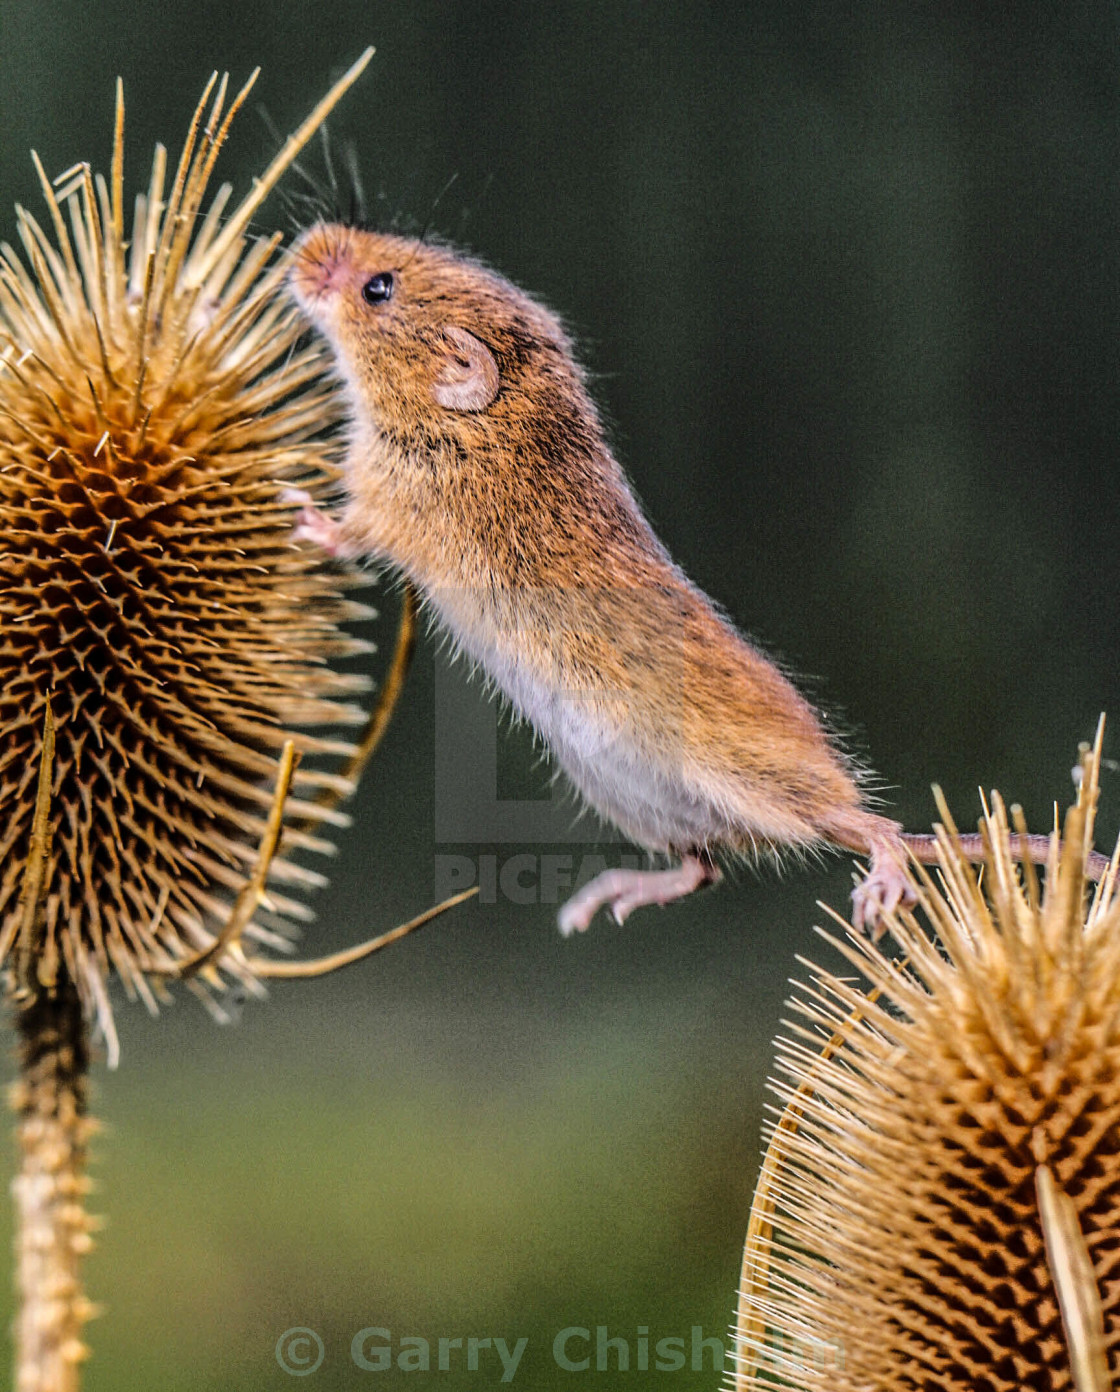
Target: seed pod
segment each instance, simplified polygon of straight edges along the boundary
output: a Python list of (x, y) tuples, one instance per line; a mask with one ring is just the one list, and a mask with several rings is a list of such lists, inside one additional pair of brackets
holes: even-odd
[[(343, 597), (351, 578), (325, 572), (313, 550), (293, 547), (285, 484), (322, 494), (336, 476), (333, 389), (324, 381), (322, 349), (307, 340), (284, 292), (280, 236), (250, 239), (245, 228), (268, 191), (368, 60), (368, 52), (333, 90), (227, 220), (228, 184), (204, 204), (216, 157), (253, 80), (227, 105), (227, 79), (210, 79), (169, 184), (166, 151), (157, 145), (147, 188), (125, 212), (121, 86), (109, 179), (80, 164), (52, 184), (35, 158), (46, 204), (44, 220), (17, 208), (20, 249), (0, 247), (0, 959), (9, 957), (22, 931), (20, 893), (30, 849), (47, 700), (55, 729), (47, 847), (33, 968), (42, 978), (63, 963), (88, 1009), (106, 1001), (104, 983), (112, 972), (152, 1003), (153, 982), (207, 947), (253, 867), (274, 794), (280, 749), (295, 727), (350, 725), (365, 719), (354, 699), (367, 681), (332, 669), (331, 661), (366, 649), (339, 626), (366, 611)], [(331, 848), (296, 821), (345, 820), (316, 807), (309, 795), (343, 783), (331, 765), (352, 750), (347, 742), (308, 732), (294, 735), (298, 752), (311, 757), (296, 773), (273, 882), (308, 887), (323, 878), (285, 858), (286, 850)], [(257, 911), (245, 934), (277, 944), (286, 918), (310, 916), (302, 901), (269, 889), (269, 914)], [(253, 989), (254, 973), (232, 953), (220, 965)]]
[(737, 1392), (764, 1387), (991, 1392), (1074, 1387), (1080, 1392), (1104, 1392), (1120, 1372), (1120, 908), (1115, 861), (1086, 908), (1085, 856), (1090, 851), (1100, 752), (1098, 742), (1067, 820), (1060, 853), (1056, 837), (1041, 896), (1033, 867), (1014, 864), (1006, 809), (996, 796), (982, 826), (990, 849), (983, 890), (949, 830), (941, 830), (941, 888), (926, 875), (920, 904), (933, 935), (910, 913), (893, 916), (889, 928), (902, 956), (893, 960), (860, 936), (833, 943), (871, 983), (871, 992), (819, 968), (795, 1004), (801, 1022), (779, 1046), (777, 1092), (786, 1104), (772, 1136), (752, 1214), (739, 1314)]

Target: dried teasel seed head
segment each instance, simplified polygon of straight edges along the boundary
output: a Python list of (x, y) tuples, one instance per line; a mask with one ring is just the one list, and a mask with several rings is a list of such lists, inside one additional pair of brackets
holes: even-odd
[[(293, 548), (286, 483), (319, 494), (337, 473), (328, 429), (333, 409), (319, 346), (307, 342), (282, 290), (285, 265), (277, 236), (250, 240), (245, 229), (268, 191), (368, 60), (368, 51), (330, 93), (228, 217), (229, 185), (208, 196), (215, 160), (253, 80), (231, 101), (216, 73), (203, 94), (174, 173), (157, 145), (147, 189), (125, 210), (121, 85), (108, 179), (80, 164), (51, 184), (36, 158), (47, 214), (16, 209), (20, 250), (0, 246), (0, 957), (12, 958), (21, 933), (21, 891), (30, 851), (47, 702), (53, 711), (48, 840), (35, 949), (48, 964), (64, 963), (88, 1007), (105, 1004), (105, 980), (114, 972), (151, 1003), (153, 979), (205, 949), (249, 876), (268, 817), (281, 747), (294, 727), (348, 725), (365, 719), (354, 698), (366, 682), (331, 670), (330, 659), (365, 650), (338, 627), (364, 610), (343, 598), (347, 578), (321, 572), (313, 550)], [(284, 850), (330, 847), (294, 822), (326, 816), (308, 796), (341, 781), (329, 764), (352, 749), (348, 742), (302, 732), (293, 736), (300, 754), (323, 756), (296, 771), (281, 855), (271, 866), (273, 884), (309, 885), (321, 878), (283, 858)], [(258, 911), (245, 933), (273, 943), (285, 917), (308, 917), (302, 902), (269, 888), (271, 917)], [(218, 964), (251, 987), (257, 983), (243, 957), (230, 953)]]
[(1033, 870), (1013, 862), (1008, 816), (995, 795), (982, 823), (990, 850), (981, 888), (971, 866), (943, 829), (939, 887), (926, 875), (920, 903), (933, 935), (911, 914), (895, 915), (889, 927), (902, 955), (895, 961), (858, 936), (834, 943), (871, 983), (871, 992), (819, 968), (795, 1005), (799, 1019), (779, 1048), (781, 1114), (771, 1138), (752, 1213), (739, 1310), (736, 1392), (763, 1387), (991, 1392), (1063, 1388), (1102, 1392), (1120, 1377), (1120, 904), (1116, 858), (1087, 907), (1086, 857), (1091, 847), (1100, 753), (1099, 737), (1067, 819), (1060, 852), (1056, 836), (1042, 894)]

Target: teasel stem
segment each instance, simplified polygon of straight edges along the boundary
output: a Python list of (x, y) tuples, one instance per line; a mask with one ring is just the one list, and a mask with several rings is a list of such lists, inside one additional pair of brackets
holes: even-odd
[(44, 868), (50, 857), (50, 792), (53, 767), (53, 720), (49, 703), (45, 712), (35, 822), (25, 874), (20, 959), (29, 966), (13, 975), (9, 990), (19, 1037), (19, 1076), (10, 1096), (16, 1116), (20, 1169), (13, 1183), (16, 1310), (14, 1325), (15, 1356), (13, 1385), (17, 1392), (77, 1392), (87, 1351), (81, 1331), (95, 1309), (83, 1292), (81, 1262), (91, 1247), (95, 1221), (85, 1211), (87, 1144), (96, 1124), (88, 1116), (89, 1041), (81, 997), (65, 963), (35, 950), (45, 937)]
[(77, 989), (64, 970), (53, 988), (36, 990), (18, 1009), (20, 1079), (13, 1091), (21, 1166), (12, 1186), (15, 1215), (16, 1296), (14, 1386), (17, 1392), (77, 1392), (88, 1351), (82, 1337), (83, 1327), (94, 1311), (82, 1288), (81, 1263), (92, 1244), (91, 1229), (96, 1225), (85, 1209), (87, 1142), (96, 1125), (87, 1114), (88, 1046), (87, 1029)]

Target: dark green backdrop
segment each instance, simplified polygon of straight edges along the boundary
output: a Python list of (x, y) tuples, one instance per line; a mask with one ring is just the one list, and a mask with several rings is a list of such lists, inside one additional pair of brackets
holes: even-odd
[[(28, 147), (55, 173), (81, 158), (108, 164), (113, 78), (125, 78), (131, 179), (144, 181), (154, 139), (175, 148), (210, 69), (264, 67), (257, 95), (286, 131), (369, 41), (379, 56), (331, 125), (336, 145), (352, 139), (383, 217), (433, 223), (548, 300), (574, 326), (622, 455), (658, 529), (692, 575), (844, 717), (910, 827), (929, 824), (931, 780), (941, 781), (963, 820), (975, 817), (978, 785), (1000, 787), (1043, 830), (1102, 708), (1120, 719), (1117, 453), (1120, 232), (1120, 38), (1114, 5), (524, 3), (100, 3), (0, 0), (0, 207), (39, 202)], [(564, 944), (545, 905), (472, 905), (344, 978), (280, 989), (221, 1030), (184, 999), (157, 1020), (121, 1006), (122, 1068), (98, 1075), (98, 1205), (110, 1221), (88, 1266), (92, 1293), (109, 1307), (93, 1328), (89, 1389), (290, 1388), (272, 1353), (283, 1330), (308, 1325), (323, 1337), (327, 1359), (306, 1387), (413, 1386), (414, 1375), (359, 1371), (348, 1356), (351, 1336), (368, 1325), (400, 1335), (529, 1337), (516, 1385), (571, 1386), (548, 1351), (558, 1329), (602, 1325), (628, 1339), (717, 1332), (728, 1322), (757, 1156), (768, 1053), (796, 952), (830, 953), (812, 937), (817, 897), (844, 904), (847, 867), (763, 878)], [(364, 785), (307, 947), (339, 946), (414, 913), (434, 892), (434, 653), (427, 644), (385, 751)], [(540, 795), (545, 781), (528, 737), (517, 731), (502, 742), (498, 783), (504, 797)], [(250, 114), (241, 120), (223, 167), (241, 190), (274, 148), (265, 124)], [(496, 1382), (497, 1360), (483, 1353), (479, 1372), (445, 1372), (439, 1385), (462, 1389)], [(1104, 840), (1120, 827), (1120, 778), (1106, 774)], [(667, 1386), (715, 1387), (711, 1371), (662, 1375)], [(525, 846), (451, 847), (504, 857)]]

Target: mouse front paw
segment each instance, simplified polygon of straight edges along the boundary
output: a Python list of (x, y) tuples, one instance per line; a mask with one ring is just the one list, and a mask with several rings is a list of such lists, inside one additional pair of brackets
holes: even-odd
[(281, 500), (287, 504), (299, 506), (292, 532), (292, 542), (308, 541), (319, 547), (333, 558), (346, 559), (356, 554), (353, 549), (344, 539), (341, 524), (321, 510), (306, 490), (286, 487), (281, 494)]

